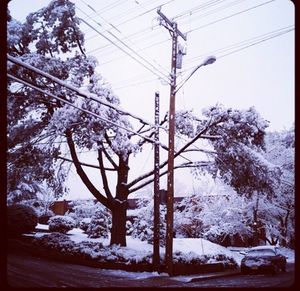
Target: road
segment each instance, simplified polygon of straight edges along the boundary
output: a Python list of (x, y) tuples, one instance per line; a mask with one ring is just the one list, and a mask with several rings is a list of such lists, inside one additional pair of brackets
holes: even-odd
[(294, 282), (294, 264), (289, 264), (286, 273), (282, 273), (275, 275), (242, 275), (240, 274), (228, 277), (206, 279), (201, 281), (187, 283), (167, 276), (154, 276), (150, 278), (146, 278), (135, 276), (128, 277), (126, 272), (118, 272), (111, 270), (107, 270), (55, 261), (35, 256), (23, 250), (13, 251), (8, 251), (7, 262), (7, 278), (9, 286), (14, 287), (95, 287), (99, 288), (108, 287), (183, 287), (188, 288), (215, 287), (288, 287)]

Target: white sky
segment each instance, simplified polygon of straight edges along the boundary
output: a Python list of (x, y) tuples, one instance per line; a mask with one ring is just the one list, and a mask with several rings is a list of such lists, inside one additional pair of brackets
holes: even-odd
[[(294, 27), (294, 4), (288, 0), (209, 0), (112, 0), (108, 1), (86, 0), (74, 0), (78, 15), (118, 45), (124, 48), (132, 56), (139, 57), (117, 40), (114, 36), (122, 40), (134, 51), (151, 63), (151, 71), (162, 71), (167, 75), (170, 70), (171, 52), (171, 40), (167, 29), (159, 25), (157, 12), (154, 8), (167, 2), (160, 10), (170, 18), (186, 13), (180, 17), (175, 19), (181, 32), (191, 31), (187, 36), (187, 54), (183, 60), (183, 68), (178, 73), (177, 84), (187, 77), (194, 67), (202, 63), (207, 56), (215, 54), (217, 61), (213, 64), (199, 69), (176, 95), (176, 109), (193, 109), (194, 113), (200, 114), (203, 108), (220, 103), (228, 107), (244, 109), (254, 106), (262, 116), (270, 122), (269, 131), (288, 129), (293, 125), (295, 114), (294, 30), (257, 44), (255, 42)], [(87, 26), (82, 23), (82, 29), (86, 34), (86, 49), (99, 60), (98, 72), (111, 84), (114, 91), (120, 98), (122, 108), (153, 121), (154, 109), (154, 91), (160, 91), (161, 113), (162, 118), (168, 109), (169, 101), (169, 86), (160, 81), (158, 77)], [(30, 0), (25, 3), (21, 0), (12, 0), (9, 5), (12, 16), (20, 21), (24, 20), (27, 14), (47, 5), (51, 1), (41, 0)], [(154, 166), (150, 145), (139, 158), (134, 159), (131, 167), (135, 169), (130, 179)], [(86, 193), (85, 187), (78, 180), (74, 171), (70, 179), (72, 197), (80, 196), (74, 193)], [(194, 181), (190, 176), (185, 174), (187, 178), (179, 182), (176, 178), (181, 177), (182, 171), (175, 174), (175, 179), (179, 185), (178, 189), (190, 188)], [(84, 161), (96, 164), (95, 156), (85, 156)], [(96, 181), (101, 181), (98, 172), (93, 172)], [(163, 142), (167, 143), (166, 138), (162, 137)], [(225, 51), (230, 45), (235, 45)]]

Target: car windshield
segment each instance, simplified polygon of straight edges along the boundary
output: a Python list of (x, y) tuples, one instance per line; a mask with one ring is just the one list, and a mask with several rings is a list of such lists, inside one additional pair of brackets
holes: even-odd
[(247, 254), (247, 256), (275, 256), (275, 252), (273, 250), (269, 249), (261, 249), (257, 250), (250, 250)]

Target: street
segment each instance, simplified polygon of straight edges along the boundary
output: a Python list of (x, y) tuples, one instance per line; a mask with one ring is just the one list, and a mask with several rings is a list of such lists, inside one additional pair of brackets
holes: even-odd
[(212, 278), (194, 282), (187, 282), (179, 281), (177, 277), (159, 276), (153, 274), (153, 277), (146, 277), (141, 273), (135, 274), (114, 270), (106, 270), (90, 267), (60, 262), (34, 256), (22, 250), (9, 252), (7, 259), (7, 279), (10, 287), (94, 287), (98, 288), (109, 287), (183, 287), (187, 288), (222, 287), (287, 287), (294, 283), (294, 264), (288, 264), (286, 273), (282, 273), (275, 275), (245, 275), (239, 274), (232, 276), (217, 278)]

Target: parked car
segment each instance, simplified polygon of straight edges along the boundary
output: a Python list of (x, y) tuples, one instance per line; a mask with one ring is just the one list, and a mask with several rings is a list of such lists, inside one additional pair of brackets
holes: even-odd
[(278, 247), (272, 246), (257, 246), (259, 247), (254, 247), (250, 249), (246, 252), (244, 257), (241, 262), (241, 273), (246, 274), (252, 272), (265, 272), (278, 273), (280, 270), (284, 272), (286, 271), (286, 257), (279, 253)]

